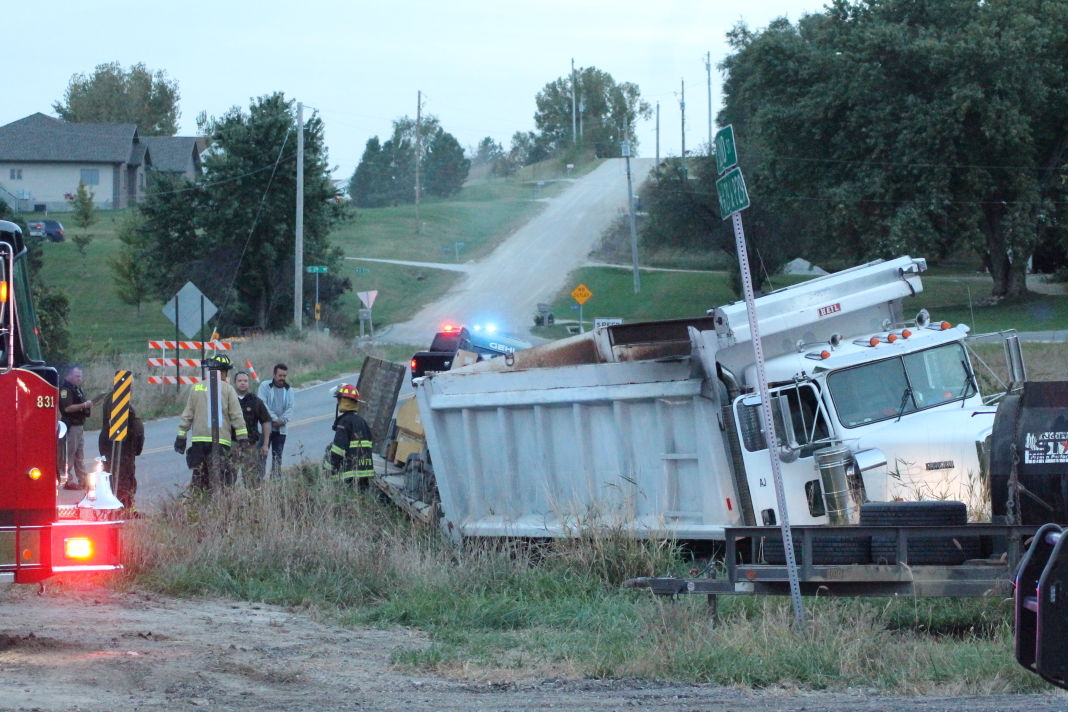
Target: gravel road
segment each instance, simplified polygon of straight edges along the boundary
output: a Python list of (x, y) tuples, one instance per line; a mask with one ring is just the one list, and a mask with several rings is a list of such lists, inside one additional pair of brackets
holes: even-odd
[(651, 712), (711, 710), (757, 712), (817, 711), (846, 712), (1043, 712), (1068, 709), (1068, 695), (1058, 692), (1039, 695), (976, 697), (882, 697), (863, 690), (840, 693), (810, 693), (780, 689), (755, 692), (705, 685), (684, 685), (642, 680), (518, 679), (508, 670), (495, 677), (461, 670), (455, 679), (409, 673), (391, 664), (392, 652), (426, 646), (425, 635), (405, 629), (346, 629), (315, 618), (310, 612), (214, 599), (176, 600), (139, 592), (124, 593), (55, 584), (39, 595), (33, 587), (9, 587), (0, 594), (0, 710), (64, 710), (86, 712), (131, 712), (145, 710), (393, 710), (411, 712), (490, 710), (640, 710)]
[[(444, 322), (466, 323), (493, 320), (506, 331), (522, 335), (529, 333), (538, 302), (548, 302), (565, 284), (568, 274), (583, 263), (605, 230), (627, 205), (625, 159), (611, 159), (580, 179), (560, 195), (548, 201), (545, 210), (504, 241), (488, 257), (467, 266), (464, 277), (447, 295), (416, 313), (409, 321), (394, 325), (375, 337), (397, 343), (424, 344)], [(632, 180), (635, 191), (651, 170), (655, 159), (631, 160)]]

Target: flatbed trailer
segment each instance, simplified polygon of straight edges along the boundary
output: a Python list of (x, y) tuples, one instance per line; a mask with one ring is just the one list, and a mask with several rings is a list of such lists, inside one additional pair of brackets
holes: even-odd
[[(969, 524), (958, 526), (799, 526), (790, 528), (801, 554), (797, 558), (801, 595), (868, 597), (908, 596), (913, 597), (970, 597), (1011, 596), (1016, 570), (1028, 543), (1039, 527), (1032, 525)], [(778, 528), (760, 527), (730, 527), (725, 530), (723, 571), (710, 568), (707, 576), (691, 578), (673, 577), (639, 577), (624, 582), (625, 587), (648, 589), (656, 595), (674, 596), (688, 594), (709, 595), (711, 604), (718, 595), (790, 595), (788, 571), (785, 565), (762, 563), (760, 556), (761, 543), (782, 540)], [(878, 536), (896, 538), (896, 563), (817, 564), (813, 555), (814, 542), (822, 538), (845, 539), (852, 537), (867, 539)], [(951, 565), (912, 565), (908, 563), (909, 541), (932, 537), (949, 539), (978, 537), (986, 556)]]

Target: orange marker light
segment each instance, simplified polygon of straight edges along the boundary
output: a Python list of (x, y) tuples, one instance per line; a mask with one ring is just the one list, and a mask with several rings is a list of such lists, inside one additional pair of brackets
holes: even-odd
[(820, 358), (822, 359), (826, 359), (830, 357), (831, 353), (826, 350), (824, 350), (820, 352)]
[(6, 303), (8, 300), (8, 282), (4, 281), (0, 283), (0, 303)]
[(943, 321), (940, 325), (942, 330), (947, 330), (953, 327), (951, 323), (947, 321)]
[(873, 346), (871, 347), (877, 346), (880, 342), (879, 338), (874, 336), (869, 339), (869, 346)]
[(909, 329), (905, 329), (901, 332), (901, 336), (906, 339), (908, 339), (912, 334), (912, 333)]
[(30, 549), (24, 549), (22, 553), (22, 559), (25, 561), (31, 561), (33, 558), (33, 551)]
[(897, 334), (889, 333), (886, 339), (888, 343), (894, 343), (898, 338)]
[(91, 540), (86, 537), (75, 537), (64, 540), (64, 553), (68, 559), (83, 560), (93, 557), (93, 545)]
[(42, 471), (36, 467), (31, 467), (27, 474), (30, 479), (34, 481), (39, 480), (42, 476)]

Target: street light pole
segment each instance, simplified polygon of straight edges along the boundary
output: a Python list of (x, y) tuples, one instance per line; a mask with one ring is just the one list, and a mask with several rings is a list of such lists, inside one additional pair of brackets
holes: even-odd
[(303, 116), (303, 103), (297, 102), (297, 149), (296, 172), (296, 197), (294, 273), (294, 310), (293, 315), (294, 327), (298, 332), (302, 330), (302, 289), (304, 268), (303, 263), (303, 239), (304, 147)]

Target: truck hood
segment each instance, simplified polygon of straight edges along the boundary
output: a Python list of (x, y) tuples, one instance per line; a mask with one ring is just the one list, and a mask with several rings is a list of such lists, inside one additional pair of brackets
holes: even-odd
[[(963, 408), (957, 403), (903, 416), (899, 421), (887, 421), (863, 428), (845, 431), (845, 438), (859, 450), (875, 447), (886, 455), (887, 466), (864, 473), (865, 490), (870, 501), (899, 500), (958, 500), (968, 504), (971, 519), (986, 519), (989, 515), (989, 492), (979, 446), (992, 430), (995, 409), (981, 406)], [(851, 441), (850, 434), (860, 437)]]

